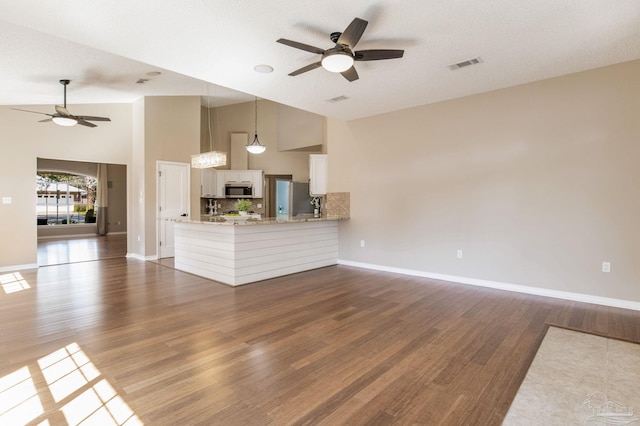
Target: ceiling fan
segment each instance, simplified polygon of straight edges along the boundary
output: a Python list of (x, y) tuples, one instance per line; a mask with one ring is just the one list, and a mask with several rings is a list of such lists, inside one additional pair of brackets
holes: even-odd
[(20, 111), (46, 115), (50, 117), (50, 118), (38, 121), (41, 122), (47, 122), (52, 121), (58, 125), (67, 126), (73, 126), (77, 124), (89, 127), (98, 127), (89, 121), (111, 121), (110, 118), (105, 117), (85, 116), (79, 116), (73, 115), (66, 109), (66, 87), (71, 81), (67, 79), (58, 80), (64, 87), (64, 102), (63, 106), (55, 105), (56, 114), (51, 114), (15, 108), (11, 108)]
[(301, 68), (290, 73), (289, 76), (295, 76), (322, 66), (322, 67), (331, 72), (339, 73), (350, 82), (357, 80), (359, 77), (354, 65), (354, 61), (367, 61), (402, 58), (405, 50), (385, 49), (377, 49), (354, 51), (353, 50), (363, 34), (368, 22), (367, 21), (356, 17), (343, 32), (334, 32), (330, 34), (330, 39), (335, 43), (335, 47), (326, 50), (313, 46), (282, 38), (278, 39), (277, 42), (306, 51), (322, 55), (321, 60)]

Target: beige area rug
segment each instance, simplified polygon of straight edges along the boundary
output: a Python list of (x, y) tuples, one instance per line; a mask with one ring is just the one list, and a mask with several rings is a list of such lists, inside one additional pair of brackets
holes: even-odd
[(550, 326), (502, 425), (640, 425), (640, 345)]

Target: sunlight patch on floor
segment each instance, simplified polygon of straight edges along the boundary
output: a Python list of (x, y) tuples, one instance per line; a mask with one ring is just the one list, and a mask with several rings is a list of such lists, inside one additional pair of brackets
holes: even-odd
[[(24, 424), (37, 420), (42, 420), (38, 425), (48, 425), (50, 420), (44, 417), (45, 409), (42, 402), (53, 400), (58, 411), (62, 412), (69, 425), (91, 424), (110, 425), (139, 425), (143, 424), (105, 378), (101, 378), (101, 374), (77, 343), (72, 343), (38, 360), (38, 366), (46, 383), (44, 390), (38, 390), (34, 382), (33, 376), (27, 366), (0, 378), (0, 424)], [(48, 412), (54, 411), (51, 407), (47, 407)], [(45, 395), (39, 394), (45, 391)]]
[(41, 415), (44, 411), (28, 367), (25, 366), (14, 372), (0, 378), (0, 424), (25, 424)]
[(9, 294), (17, 292), (31, 288), (27, 281), (25, 280), (19, 272), (12, 273), (0, 275), (0, 284), (4, 290), (5, 294)]

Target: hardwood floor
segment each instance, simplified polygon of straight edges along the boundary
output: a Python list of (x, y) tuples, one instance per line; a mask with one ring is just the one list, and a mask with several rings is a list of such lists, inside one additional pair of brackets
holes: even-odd
[(53, 239), (42, 240), (38, 241), (38, 249), (37, 254), (39, 266), (45, 266), (69, 263), (99, 260), (126, 256), (126, 250), (127, 238), (126, 234), (117, 234), (115, 235)]
[(403, 424), (500, 425), (549, 324), (640, 342), (640, 312), (546, 298), (341, 266), (329, 267), (234, 288), (174, 270), (162, 264), (121, 258), (52, 266), (1, 276), (6, 292), (0, 292), (0, 397), (0, 424), (13, 415), (24, 423), (76, 424), (68, 419), (103, 418), (97, 424), (128, 424), (168, 425)]

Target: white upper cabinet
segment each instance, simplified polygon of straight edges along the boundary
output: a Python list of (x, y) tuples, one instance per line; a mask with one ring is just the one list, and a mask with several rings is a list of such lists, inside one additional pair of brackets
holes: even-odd
[(247, 170), (222, 170), (218, 172), (224, 174), (224, 181), (227, 182), (239, 183), (246, 182), (252, 182), (254, 177), (253, 171)]
[(253, 198), (263, 198), (263, 170), (253, 170), (252, 172), (253, 194)]
[(325, 154), (311, 154), (309, 158), (309, 172), (310, 180), (309, 191), (312, 196), (319, 196), (327, 194), (328, 178), (328, 156)]
[(217, 181), (216, 188), (217, 198), (225, 198), (225, 182), (226, 184), (225, 175), (226, 170), (218, 170), (216, 171), (217, 177)]
[(218, 192), (217, 181), (217, 174), (215, 169), (201, 169), (201, 198), (213, 198), (217, 197), (220, 192)]

